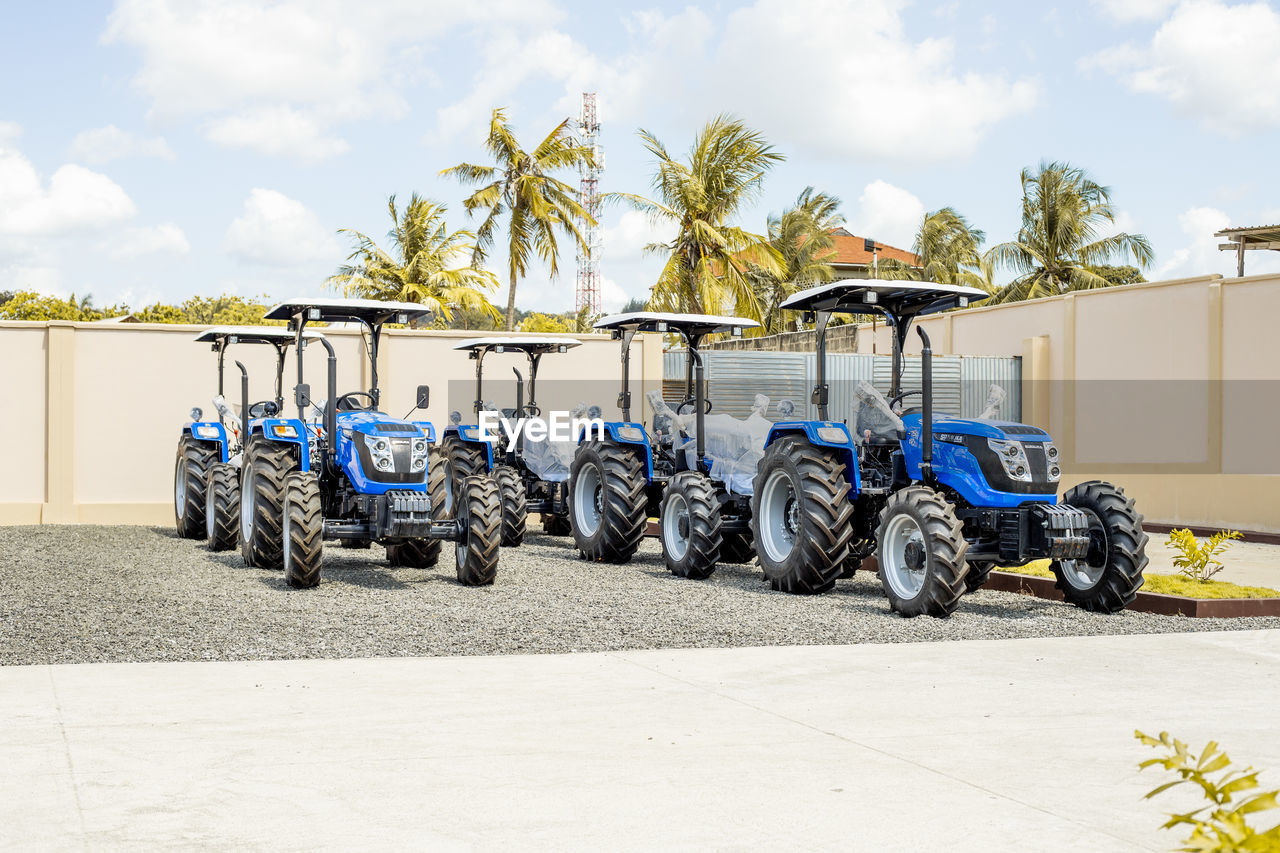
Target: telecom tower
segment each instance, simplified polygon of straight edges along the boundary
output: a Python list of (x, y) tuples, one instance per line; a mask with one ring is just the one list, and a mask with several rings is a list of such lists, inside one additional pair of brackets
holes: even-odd
[(598, 222), (600, 215), (599, 177), (604, 168), (603, 151), (599, 143), (599, 126), (595, 93), (584, 93), (581, 116), (578, 122), (578, 142), (592, 152), (593, 163), (579, 165), (581, 204), (594, 221), (583, 225), (584, 246), (579, 246), (577, 252), (577, 277), (575, 310), (580, 311), (586, 306), (592, 315), (600, 313), (600, 294), (601, 284), (600, 259), (602, 244)]

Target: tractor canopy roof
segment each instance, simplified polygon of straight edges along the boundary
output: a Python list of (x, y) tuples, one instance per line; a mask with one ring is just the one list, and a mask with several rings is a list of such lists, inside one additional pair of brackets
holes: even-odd
[[(296, 334), (285, 327), (275, 326), (216, 326), (208, 329), (198, 335), (194, 340), (203, 343), (271, 344), (290, 343), (296, 339)], [(321, 333), (314, 331), (305, 331), (303, 337), (308, 339), (319, 337)]]
[(412, 303), (333, 297), (299, 297), (279, 303), (264, 315), (265, 319), (289, 320), (303, 312), (307, 321), (340, 322), (347, 321), (362, 322), (374, 326), (389, 322), (406, 323), (431, 315), (431, 310), (419, 304)]
[(640, 332), (680, 332), (686, 336), (728, 332), (738, 329), (758, 328), (760, 324), (753, 320), (717, 315), (637, 311), (603, 317), (594, 324), (595, 328), (615, 330), (633, 329)]
[(452, 349), (474, 352), (487, 351), (515, 351), (530, 354), (537, 354), (560, 351), (582, 345), (580, 341), (574, 338), (547, 336), (529, 336), (527, 337), (488, 337), (465, 340), (455, 345)]
[(965, 306), (990, 296), (984, 291), (973, 287), (927, 282), (847, 279), (810, 288), (797, 292), (782, 302), (780, 308), (807, 311), (823, 311), (860, 314), (880, 313), (895, 317), (913, 317)]

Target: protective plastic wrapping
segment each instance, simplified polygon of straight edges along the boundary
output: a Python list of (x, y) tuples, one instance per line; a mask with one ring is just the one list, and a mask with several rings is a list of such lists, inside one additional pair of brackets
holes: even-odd
[(989, 388), (988, 394), (983, 411), (979, 414), (978, 419), (989, 420), (996, 420), (1000, 417), (1007, 394), (1003, 387), (997, 384), (992, 384)]
[[(725, 414), (707, 414), (704, 418), (705, 442), (704, 451), (712, 479), (722, 481), (730, 494), (752, 494), (752, 482), (764, 453), (764, 446), (772, 422), (765, 417), (769, 402), (767, 395), (757, 394), (750, 414), (744, 421)], [(655, 413), (655, 432), (663, 443), (674, 441), (677, 451), (685, 452), (687, 465), (692, 468), (696, 465), (695, 413), (677, 414), (663, 401), (659, 392), (653, 391), (647, 396)]]
[(227, 403), (223, 395), (216, 395), (212, 401), (214, 408), (219, 414), (221, 422), (238, 440), (241, 430), (241, 420), (240, 415), (236, 412), (232, 406)]
[[(574, 438), (557, 441), (549, 439), (533, 440), (525, 437), (521, 454), (526, 465), (539, 479), (549, 482), (563, 482), (568, 480), (570, 468), (578, 445)], [(570, 411), (571, 420), (593, 417), (599, 417), (599, 408), (581, 402)], [(593, 409), (598, 414), (592, 415)]]
[(885, 438), (890, 439), (898, 437), (904, 429), (903, 420), (891, 410), (887, 399), (869, 382), (861, 380), (855, 384), (855, 396), (859, 402), (855, 420), (856, 428), (856, 440), (865, 441), (869, 433), (871, 438)]

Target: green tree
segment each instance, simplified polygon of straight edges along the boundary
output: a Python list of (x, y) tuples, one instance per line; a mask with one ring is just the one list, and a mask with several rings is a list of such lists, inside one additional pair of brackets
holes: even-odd
[(646, 310), (647, 304), (647, 300), (643, 298), (632, 298), (621, 309), (620, 313), (632, 313)]
[(541, 333), (563, 333), (575, 331), (574, 325), (565, 318), (544, 313), (531, 313), (519, 323), (519, 330), (524, 332)]
[(971, 225), (966, 218), (950, 207), (946, 207), (925, 214), (913, 242), (912, 251), (919, 258), (919, 266), (912, 266), (896, 259), (887, 259), (880, 262), (879, 277), (888, 279), (923, 281), (970, 286), (991, 292), (995, 290), (992, 265), (983, 258), (980, 249), (986, 234)]
[(768, 241), (780, 262), (778, 270), (772, 272), (750, 263), (748, 274), (762, 304), (761, 319), (765, 334), (775, 334), (784, 330), (781, 303), (795, 291), (834, 280), (834, 270), (827, 258), (834, 250), (834, 240), (830, 232), (840, 224), (839, 199), (806, 187), (793, 206), (780, 215), (770, 215), (768, 219)]
[(262, 318), (269, 305), (237, 296), (222, 295), (215, 297), (194, 296), (184, 301), (178, 309), (184, 318), (179, 322), (204, 325), (283, 325), (285, 321), (267, 321)]
[(180, 308), (166, 304), (156, 303), (133, 313), (140, 322), (155, 323), (182, 324), (188, 322), (184, 311)]
[(0, 319), (37, 321), (58, 320), (78, 321), (82, 319), (80, 304), (74, 298), (66, 299), (43, 295), (35, 292), (19, 290), (13, 293), (12, 297), (0, 307)]
[(1089, 267), (1103, 264), (1115, 256), (1133, 257), (1141, 268), (1148, 266), (1154, 257), (1151, 247), (1145, 235), (1122, 233), (1099, 237), (1105, 226), (1113, 225), (1116, 217), (1109, 188), (1096, 183), (1085, 171), (1066, 163), (1041, 163), (1036, 175), (1024, 168), (1020, 178), (1023, 192), (1022, 223), (1016, 239), (993, 247), (986, 255), (995, 266), (1012, 269), (1018, 277), (994, 296), (994, 301), (1007, 302), (1111, 286), (1107, 278), (1090, 271)]
[(356, 245), (343, 266), (325, 282), (349, 296), (364, 298), (418, 303), (428, 307), (444, 321), (452, 320), (454, 307), (470, 312), (498, 315), (485, 294), (498, 286), (493, 273), (474, 264), (458, 263), (462, 258), (475, 253), (475, 234), (465, 229), (449, 231), (445, 217), (447, 206), (421, 197), (415, 193), (402, 213), (397, 209), (395, 195), (388, 198), (388, 211), (394, 226), (387, 236), (391, 248), (385, 251), (369, 236), (351, 229), (341, 229), (340, 233), (351, 234)]
[(472, 264), (479, 266), (492, 248), (501, 220), (506, 217), (509, 288), (504, 328), (514, 330), (516, 319), (515, 297), (519, 280), (526, 275), (534, 252), (548, 266), (552, 279), (558, 275), (559, 248), (557, 234), (570, 237), (583, 249), (586, 243), (577, 223), (595, 221), (581, 204), (575, 187), (555, 177), (554, 173), (593, 162), (592, 150), (579, 144), (570, 133), (569, 119), (560, 123), (529, 153), (518, 142), (502, 108), (493, 110), (485, 148), (495, 163), (491, 167), (464, 162), (440, 172), (456, 178), (465, 185), (482, 185), (463, 202), (469, 216), (483, 210), (484, 218), (476, 232)]
[(763, 306), (747, 273), (750, 266), (765, 274), (782, 275), (782, 260), (767, 238), (732, 224), (743, 205), (758, 196), (764, 180), (773, 166), (785, 159), (757, 132), (746, 127), (742, 122), (722, 114), (699, 130), (686, 162), (673, 157), (659, 140), (643, 128), (638, 133), (646, 149), (658, 159), (653, 185), (658, 200), (617, 193), (656, 222), (675, 225), (676, 235), (672, 242), (647, 245), (646, 251), (668, 255), (648, 302), (656, 310), (715, 313), (730, 312), (744, 318), (761, 319)]
[(1090, 272), (1107, 280), (1113, 286), (1140, 283), (1147, 281), (1138, 268), (1130, 265), (1090, 265), (1085, 268)]

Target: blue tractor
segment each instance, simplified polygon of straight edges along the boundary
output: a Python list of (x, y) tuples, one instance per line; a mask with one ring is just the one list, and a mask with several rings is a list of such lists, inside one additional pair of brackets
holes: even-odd
[[(217, 356), (217, 394), (212, 400), (218, 419), (206, 421), (201, 407), (191, 409), (192, 421), (184, 423), (177, 451), (174, 482), (175, 524), (178, 535), (183, 538), (206, 539), (209, 548), (216, 551), (229, 550), (236, 546), (239, 512), (238, 468), (241, 460), (243, 425), (246, 419), (275, 416), (283, 406), (283, 372), (287, 351), (295, 341), (295, 335), (284, 327), (262, 326), (217, 326), (206, 330), (195, 338), (195, 342), (210, 344)], [(271, 345), (276, 349), (277, 363), (274, 399), (247, 405), (247, 371), (240, 362), (236, 362), (242, 374), (241, 412), (237, 415), (225, 399), (225, 358), (228, 347), (241, 344)]]
[[(446, 427), (440, 446), (447, 477), (454, 491), (466, 476), (489, 473), (498, 487), (502, 506), (502, 546), (513, 547), (523, 543), (529, 511), (541, 514), (544, 533), (563, 536), (570, 532), (566, 489), (568, 466), (560, 464), (552, 441), (530, 442), (521, 434), (512, 442), (504, 433), (494, 442), (485, 442), (478, 424), (461, 424), (461, 413), (452, 413), (457, 422)], [(581, 345), (580, 341), (558, 337), (486, 337), (459, 342), (453, 349), (468, 352), (475, 363), (475, 397), (472, 410), (478, 419), (484, 407), (483, 367), (486, 356), (493, 353), (517, 353), (527, 356), (529, 373), (527, 384), (519, 370), (513, 368), (516, 378), (515, 407), (495, 413), (513, 423), (542, 415), (536, 399), (536, 382), (541, 359), (548, 353), (565, 353), (571, 348)]]
[[(386, 323), (406, 324), (430, 314), (419, 305), (358, 299), (304, 298), (280, 303), (264, 317), (288, 321), (297, 349), (298, 383), (294, 389), (298, 418), (266, 417), (249, 422), (240, 485), (240, 534), (242, 554), (247, 565), (283, 569), (287, 584), (295, 588), (311, 588), (320, 582), (324, 539), (364, 546), (375, 541), (385, 546), (391, 565), (425, 568), (437, 564), (441, 539), (454, 541), (458, 580), (465, 585), (488, 585), (495, 579), (499, 548), (500, 506), (496, 488), (488, 477), (466, 477), (450, 507), (443, 467), (433, 452), (434, 430), (429, 422), (393, 418), (381, 412), (377, 368), (381, 332)], [(369, 362), (369, 389), (338, 394), (336, 352), (324, 336), (316, 339), (327, 351), (327, 396), (322, 404), (313, 403), (309, 385), (304, 382), (303, 344), (309, 322), (357, 324), (361, 330)], [(419, 385), (415, 409), (428, 406), (429, 388)]]
[[(622, 344), (622, 389), (618, 399), (623, 421), (605, 423), (605, 436), (580, 443), (572, 464), (569, 485), (572, 524), (576, 547), (586, 560), (615, 563), (627, 563), (638, 548), (650, 517), (658, 518), (665, 565), (678, 577), (701, 579), (711, 576), (718, 562), (748, 562), (752, 557), (749, 496), (731, 493), (721, 481), (713, 478), (706, 450), (705, 417), (710, 411), (700, 346), (707, 335), (721, 333), (740, 335), (743, 329), (759, 326), (755, 321), (712, 315), (663, 313), (641, 311), (600, 318), (594, 327), (609, 330)], [(679, 335), (686, 346), (686, 379), (683, 397), (674, 410), (677, 416), (690, 416), (692, 440), (668, 418), (660, 420), (656, 413), (652, 439), (643, 424), (631, 421), (632, 400), (629, 388), (629, 357), (631, 341), (639, 331)]]
[[(817, 333), (817, 377), (812, 396), (820, 421), (782, 421), (773, 426), (754, 482), (751, 519), (762, 569), (778, 590), (812, 593), (829, 590), (841, 574), (874, 553), (890, 608), (904, 616), (949, 616), (965, 592), (979, 588), (995, 565), (1013, 566), (1048, 558), (1065, 600), (1089, 611), (1116, 613), (1134, 599), (1147, 561), (1141, 515), (1119, 487), (1099, 481), (1084, 482), (1057, 496), (1061, 473), (1058, 450), (1045, 430), (1025, 424), (934, 414), (930, 341), (922, 328), (921, 388), (904, 391), (901, 387), (904, 348), (913, 319), (986, 298), (981, 290), (953, 285), (896, 281), (844, 280), (800, 291), (782, 303), (783, 308), (802, 311)], [(884, 316), (894, 332), (892, 384), (886, 406), (860, 405), (854, 431), (829, 411), (825, 339), (829, 319), (835, 313)]]

